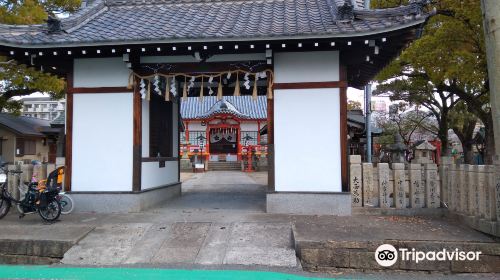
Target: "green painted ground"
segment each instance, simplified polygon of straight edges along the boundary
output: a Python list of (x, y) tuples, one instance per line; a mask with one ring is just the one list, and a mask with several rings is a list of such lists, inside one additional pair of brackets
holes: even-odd
[(182, 270), (160, 269), (115, 268), (68, 268), (41, 266), (0, 266), (0, 278), (21, 279), (89, 279), (96, 280), (101, 279), (110, 280), (117, 279), (121, 280), (126, 279), (165, 279), (188, 280), (194, 279), (213, 280), (233, 280), (237, 279), (246, 280), (292, 280), (319, 279), (273, 272), (247, 271), (223, 270)]

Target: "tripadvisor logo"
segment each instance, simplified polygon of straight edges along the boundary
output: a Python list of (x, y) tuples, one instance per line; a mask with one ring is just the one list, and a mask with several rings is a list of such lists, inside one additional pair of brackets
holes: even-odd
[(415, 249), (399, 248), (399, 251), (393, 246), (389, 244), (383, 244), (377, 248), (375, 255), (375, 259), (380, 266), (389, 267), (395, 264), (399, 258), (403, 261), (409, 261), (417, 263), (417, 264), (422, 261), (479, 261), (479, 256), (483, 253), (478, 251), (462, 251), (457, 248), (454, 250), (449, 250), (445, 249), (438, 251), (418, 251)]

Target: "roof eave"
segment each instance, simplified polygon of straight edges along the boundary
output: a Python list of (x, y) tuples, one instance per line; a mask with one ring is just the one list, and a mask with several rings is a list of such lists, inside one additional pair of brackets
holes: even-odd
[(288, 36), (275, 36), (253, 37), (221, 37), (199, 38), (187, 38), (169, 39), (157, 40), (125, 41), (121, 40), (100, 42), (83, 42), (52, 44), (26, 44), (9, 41), (0, 41), (0, 44), (7, 47), (28, 49), (57, 48), (87, 47), (106, 46), (142, 45), (145, 44), (178, 44), (201, 43), (213, 43), (236, 42), (255, 41), (253, 42), (266, 41), (301, 40), (326, 39), (338, 39), (355, 38), (378, 35), (406, 29), (424, 24), (430, 15), (427, 15), (413, 21), (396, 26), (363, 32), (334, 34), (330, 33), (323, 33), (306, 35)]

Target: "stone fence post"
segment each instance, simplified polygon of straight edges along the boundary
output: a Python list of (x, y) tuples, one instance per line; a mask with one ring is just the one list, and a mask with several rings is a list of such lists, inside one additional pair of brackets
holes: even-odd
[(466, 208), (465, 203), (466, 203), (465, 199), (465, 195), (462, 193), (465, 193), (464, 189), (465, 183), (464, 169), (464, 165), (460, 164), (454, 164), (455, 171), (452, 175), (454, 178), (453, 182), (454, 184), (453, 188), (454, 194), (452, 194), (454, 198), (455, 206), (454, 210), (458, 212), (463, 213)]
[[(15, 199), (19, 200), (20, 196), (19, 188), (19, 181), (17, 176), (11, 173), (9, 173), (8, 178), (8, 184), (7, 186), (8, 190)], [(21, 170), (21, 166), (19, 165), (8, 165), (8, 170), (14, 170), (19, 171)]]
[(497, 222), (500, 221), (500, 161), (496, 159), (494, 169), (495, 167), (495, 179), (493, 193), (492, 206), (493, 209), (494, 207), (495, 218)]
[(352, 207), (363, 207), (363, 200), (362, 196), (363, 190), (362, 171), (361, 164), (361, 155), (350, 155), (349, 158), (350, 168), (349, 172), (350, 178), (350, 184), (352, 199)]
[(424, 186), (422, 182), (422, 164), (409, 164), (409, 184), (410, 208), (423, 208), (425, 200), (424, 195)]
[(363, 187), (362, 185), (363, 191), (363, 206), (366, 207), (377, 207), (378, 205), (378, 192), (376, 192), (373, 173), (373, 164), (371, 163), (363, 163), (362, 166), (362, 174), (363, 180), (362, 178)]
[(396, 209), (401, 209), (406, 208), (406, 203), (405, 180), (405, 173), (404, 164), (402, 163), (393, 163), (392, 166), (394, 177), (394, 189), (393, 193), (394, 205)]
[(451, 167), (450, 169), (452, 161), (451, 157), (442, 157), (441, 159), (441, 163), (439, 167), (440, 181), (440, 195), (442, 203), (441, 207), (449, 207), (450, 201), (450, 183), (451, 175), (450, 177)]
[(485, 187), (484, 196), (485, 201), (484, 206), (485, 219), (489, 221), (496, 221), (496, 204), (495, 199), (496, 199), (495, 195), (496, 179), (496, 165), (488, 165), (487, 168), (487, 174), (488, 178), (487, 183)]
[(472, 206), (473, 204), (473, 212), (476, 214), (474, 215), (479, 217), (484, 218), (484, 213), (485, 212), (481, 211), (481, 207), (484, 203), (485, 204), (483, 196), (484, 196), (485, 192), (484, 187), (487, 186), (486, 171), (486, 166), (482, 165), (478, 165), (480, 166), (475, 166), (476, 178), (476, 182), (474, 185), (473, 191), (474, 191), (473, 201)]
[(440, 190), (441, 190), (437, 176), (437, 164), (426, 164), (425, 167), (425, 204), (427, 208), (439, 208), (440, 206), (441, 197)]
[(380, 207), (383, 208), (390, 208), (391, 205), (390, 200), (390, 196), (392, 189), (393, 191), (395, 186), (391, 185), (390, 178), (390, 173), (389, 164), (387, 163), (379, 163), (378, 166), (378, 174), (379, 182), (378, 186)]

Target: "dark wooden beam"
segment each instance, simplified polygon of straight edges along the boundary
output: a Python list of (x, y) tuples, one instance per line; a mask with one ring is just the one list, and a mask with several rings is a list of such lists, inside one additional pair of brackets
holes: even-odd
[(170, 161), (177, 161), (180, 159), (177, 157), (145, 157), (140, 160), (143, 162), (153, 162)]
[(336, 88), (347, 87), (347, 82), (345, 81), (331, 81), (327, 82), (310, 82), (288, 83), (278, 83), (274, 84), (274, 89), (310, 89), (331, 88)]
[[(341, 183), (343, 192), (348, 192), (350, 191), (348, 183), (348, 166), (347, 137), (348, 133), (347, 118), (347, 87), (340, 87), (340, 138), (341, 170)], [(346, 69), (344, 65), (340, 64), (340, 81), (346, 81), (347, 75)]]
[(133, 105), (133, 169), (132, 188), (134, 192), (140, 192), (142, 188), (141, 184), (142, 174), (142, 102), (139, 85), (137, 80), (134, 80)]
[(134, 89), (130, 89), (126, 87), (88, 87), (82, 88), (84, 87), (79, 87), (77, 88), (73, 88), (72, 91), (74, 93), (86, 93), (90, 94), (94, 93), (98, 94), (99, 93), (129, 93), (134, 91)]
[(73, 87), (73, 71), (69, 71), (67, 75), (67, 87), (66, 110), (66, 145), (65, 164), (66, 168), (65, 173), (65, 191), (71, 191), (72, 187), (72, 163), (73, 125), (73, 91), (72, 93)]
[(178, 109), (177, 111), (178, 115), (177, 123), (173, 124), (176, 125), (178, 127), (177, 131), (178, 131), (177, 135), (174, 135), (174, 137), (177, 137), (177, 154), (178, 160), (177, 158), (178, 164), (178, 180), (180, 183), (181, 179), (181, 173), (180, 153), (181, 145), (180, 136), (181, 130), (180, 132), (179, 124), (182, 120), (181, 111), (181, 98), (179, 98), (178, 101), (177, 105)]

